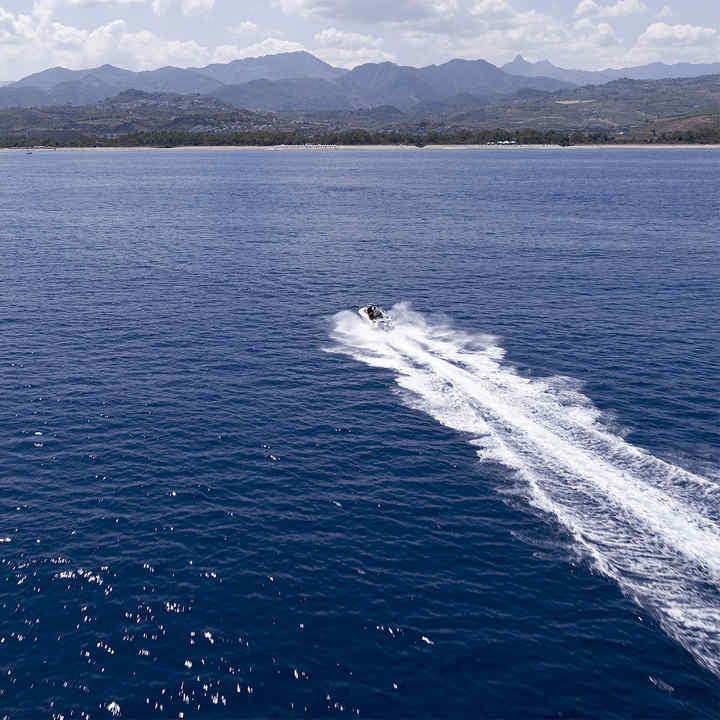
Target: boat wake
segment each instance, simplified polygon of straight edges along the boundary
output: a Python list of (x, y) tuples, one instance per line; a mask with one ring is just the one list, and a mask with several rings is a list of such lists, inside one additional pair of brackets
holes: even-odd
[(493, 337), (466, 334), (432, 321), (401, 303), (391, 310), (392, 328), (377, 329), (353, 312), (341, 312), (334, 316), (331, 334), (334, 344), (330, 351), (346, 354), (368, 365), (394, 371), (402, 400), (448, 427), (469, 434), (482, 460), (500, 462), (514, 471), (531, 504), (551, 514), (568, 530), (574, 541), (599, 571), (616, 581), (624, 592), (656, 617), (665, 632), (687, 649), (704, 666), (720, 677), (720, 486), (714, 481), (672, 465), (630, 444), (603, 422), (601, 414), (570, 377), (535, 379), (524, 377), (503, 362), (504, 352)]

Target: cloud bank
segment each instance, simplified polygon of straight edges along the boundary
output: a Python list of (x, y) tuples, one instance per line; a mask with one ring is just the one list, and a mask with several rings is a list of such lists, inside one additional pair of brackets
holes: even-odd
[[(580, 0), (561, 14), (549, 0), (537, 0), (530, 4), (516, 0), (273, 0), (264, 11), (243, 17), (243, 7), (232, 0), (34, 0), (30, 8), (19, 0), (0, 0), (0, 80), (16, 79), (27, 73), (56, 65), (79, 69), (109, 63), (137, 70), (169, 65), (197, 66), (251, 56), (305, 49), (333, 64), (349, 68), (367, 62), (391, 61), (419, 65), (441, 62), (457, 57), (486, 59), (499, 64), (520, 53), (533, 60), (548, 58), (559, 65), (596, 69), (657, 61), (711, 62), (720, 59), (720, 30), (711, 21), (705, 25), (682, 22), (677, 8), (654, 0)], [(23, 9), (10, 9), (2, 4), (11, 2)]]

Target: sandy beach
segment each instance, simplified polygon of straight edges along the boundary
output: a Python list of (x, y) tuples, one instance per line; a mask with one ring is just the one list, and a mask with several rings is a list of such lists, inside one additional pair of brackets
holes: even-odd
[(145, 146), (109, 147), (62, 147), (58, 148), (42, 147), (16, 148), (0, 148), (0, 153), (71, 152), (83, 151), (98, 152), (124, 152), (146, 150), (167, 151), (310, 151), (317, 152), (382, 150), (387, 151), (439, 151), (478, 150), (515, 151), (538, 149), (571, 151), (605, 149), (622, 150), (643, 150), (720, 149), (720, 144), (594, 144), (565, 146), (555, 145), (507, 145), (485, 144), (449, 145), (442, 144), (419, 147), (414, 145), (346, 145), (324, 146), (287, 145), (265, 146), (187, 146), (167, 147)]

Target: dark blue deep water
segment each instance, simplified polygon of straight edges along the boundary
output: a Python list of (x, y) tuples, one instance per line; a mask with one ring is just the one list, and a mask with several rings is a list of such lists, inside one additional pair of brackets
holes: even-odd
[[(720, 716), (720, 151), (604, 150), (35, 152), (0, 156), (0, 718), (168, 717), (711, 718)], [(383, 331), (366, 325), (353, 311), (370, 301), (391, 309), (395, 325)]]

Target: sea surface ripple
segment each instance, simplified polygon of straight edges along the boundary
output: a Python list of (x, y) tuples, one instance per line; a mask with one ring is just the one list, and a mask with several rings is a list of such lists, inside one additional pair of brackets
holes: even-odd
[[(48, 152), (0, 154), (0, 334), (0, 718), (270, 717), (711, 718), (720, 716), (720, 295), (720, 155), (715, 150), (496, 150), (409, 152), (215, 151)], [(370, 301), (391, 309), (395, 325), (387, 333), (365, 325), (355, 310)]]

